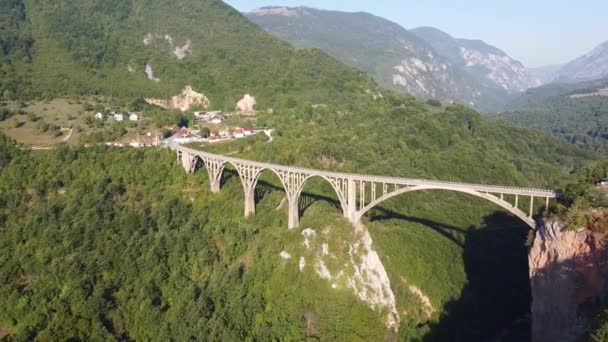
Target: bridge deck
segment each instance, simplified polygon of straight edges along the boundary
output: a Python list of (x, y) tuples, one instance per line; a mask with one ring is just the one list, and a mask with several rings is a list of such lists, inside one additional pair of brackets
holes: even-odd
[(541, 189), (515, 187), (509, 186), (491, 185), (419, 179), (395, 177), (366, 175), (319, 170), (253, 161), (210, 153), (193, 149), (176, 144), (169, 144), (170, 149), (207, 158), (217, 159), (227, 163), (242, 164), (270, 170), (296, 172), (306, 174), (313, 176), (322, 176), (332, 178), (340, 178), (351, 179), (355, 181), (361, 181), (391, 184), (406, 186), (424, 186), (441, 189), (464, 189), (487, 193), (517, 195), (547, 198), (556, 198), (560, 196), (556, 191)]

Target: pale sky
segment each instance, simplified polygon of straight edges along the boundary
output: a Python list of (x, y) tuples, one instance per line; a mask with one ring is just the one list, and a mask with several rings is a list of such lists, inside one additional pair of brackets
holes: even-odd
[(362, 11), (371, 13), (398, 23), (407, 29), (423, 26), (434, 26), (458, 38), (481, 39), (505, 51), (512, 57), (521, 61), (528, 67), (534, 67), (565, 63), (585, 54), (601, 43), (608, 40), (608, 0), (460, 0), (456, 1), (438, 0), (350, 0), (344, 1), (326, 0), (224, 0), (230, 5), (241, 11), (247, 11), (264, 6), (303, 6), (352, 12)]

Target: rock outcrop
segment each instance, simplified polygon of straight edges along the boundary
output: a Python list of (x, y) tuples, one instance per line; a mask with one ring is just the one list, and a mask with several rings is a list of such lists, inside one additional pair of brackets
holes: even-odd
[(606, 239), (587, 230), (573, 231), (563, 231), (563, 225), (558, 221), (551, 221), (539, 228), (529, 255), (529, 261), (532, 297), (532, 334), (534, 342), (557, 341), (564, 342), (579, 341), (585, 333), (589, 319), (583, 309), (582, 304), (601, 298), (608, 294), (608, 256)]
[(194, 91), (192, 87), (188, 85), (182, 90), (181, 94), (174, 96), (169, 100), (158, 99), (150, 98), (146, 98), (145, 101), (149, 104), (159, 106), (163, 108), (170, 109), (178, 109), (183, 112), (189, 110), (191, 106), (199, 105), (206, 109), (210, 106), (210, 101), (204, 94)]
[(236, 106), (236, 110), (242, 113), (247, 114), (252, 114), (256, 113), (254, 108), (257, 103), (255, 97), (254, 97), (249, 94), (245, 94), (243, 98), (237, 102)]
[[(319, 278), (329, 281), (333, 289), (348, 288), (363, 302), (373, 309), (385, 313), (384, 321), (387, 328), (397, 330), (400, 322), (400, 317), (396, 307), (396, 299), (391, 287), (388, 275), (378, 254), (373, 248), (373, 241), (368, 231), (363, 228), (355, 233), (350, 241), (345, 240), (344, 245), (337, 250), (330, 247), (327, 241), (331, 240), (326, 231), (320, 234), (311, 229), (306, 229), (301, 232), (304, 238), (302, 245), (308, 253), (300, 258), (299, 267), (300, 271), (305, 271), (306, 265), (310, 265)], [(336, 260), (345, 260), (343, 267), (335, 267)]]
[(160, 79), (154, 76), (154, 73), (151, 65), (150, 64), (146, 64), (144, 71), (148, 79), (155, 82), (155, 83), (159, 83), (160, 81)]
[(173, 37), (167, 34), (155, 33), (147, 33), (143, 40), (144, 46), (148, 47), (153, 44), (157, 41), (166, 41), (169, 45), (172, 54), (179, 60), (181, 60), (188, 56), (192, 51), (192, 41), (188, 38), (183, 46), (175, 45)]

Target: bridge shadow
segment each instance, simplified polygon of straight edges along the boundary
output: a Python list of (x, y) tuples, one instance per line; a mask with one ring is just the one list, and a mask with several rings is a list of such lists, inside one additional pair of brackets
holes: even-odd
[[(465, 248), (462, 239), (457, 237), (465, 235), (469, 230), (442, 223), (422, 218), (407, 216), (388, 209), (382, 206), (377, 206), (370, 211), (367, 216), (370, 221), (398, 220), (420, 224), (432, 230), (446, 238), (460, 247)], [(299, 209), (299, 215), (303, 216), (307, 209), (317, 202), (323, 202), (334, 207), (339, 211), (342, 211), (341, 203), (337, 199), (321, 194), (309, 192), (303, 192), (298, 203)], [(282, 187), (263, 180), (259, 180), (255, 190), (255, 197), (256, 205), (266, 196), (273, 192), (277, 192), (286, 193)], [(221, 182), (222, 188), (229, 179), (234, 177), (240, 182), (238, 173), (234, 170), (226, 168), (222, 175)]]
[(505, 213), (497, 211), (487, 216), (480, 228), (472, 228), (466, 231), (463, 255), (468, 284), (464, 288), (460, 297), (446, 304), (438, 321), (428, 325), (429, 333), (418, 342), (453, 341), (484, 341), (523, 342), (531, 340), (531, 329), (530, 312), (531, 296), (528, 261), (528, 251), (526, 244), (529, 228), (517, 219)]
[[(368, 219), (372, 222), (391, 220), (397, 220), (420, 224), (432, 230), (441, 235), (460, 247), (464, 249), (464, 244), (461, 238), (459, 240), (458, 236), (464, 236), (469, 230), (447, 224), (437, 222), (432, 220), (416, 217), (404, 215), (380, 206), (372, 209), (368, 214)], [(455, 235), (452, 233), (458, 233)]]

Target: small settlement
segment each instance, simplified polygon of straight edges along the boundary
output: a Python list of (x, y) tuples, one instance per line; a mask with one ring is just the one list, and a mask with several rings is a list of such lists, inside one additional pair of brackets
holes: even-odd
[(139, 121), (140, 118), (138, 114), (133, 113), (129, 113), (128, 117), (125, 114), (116, 112), (112, 112), (107, 115), (102, 114), (104, 113), (99, 112), (94, 115), (95, 119), (100, 120), (114, 121), (121, 122), (125, 120), (125, 117), (127, 117), (129, 121), (133, 121), (134, 122)]
[(200, 123), (211, 124), (205, 130), (201, 129), (199, 124), (195, 124), (193, 128), (181, 127), (183, 128), (173, 129), (176, 133), (172, 136), (166, 139), (165, 142), (190, 143), (194, 142), (215, 143), (244, 138), (254, 135), (264, 130), (259, 129), (255, 129), (248, 127), (230, 127), (222, 126), (226, 121), (226, 117), (222, 111), (201, 111), (199, 112), (194, 112), (194, 118)]

